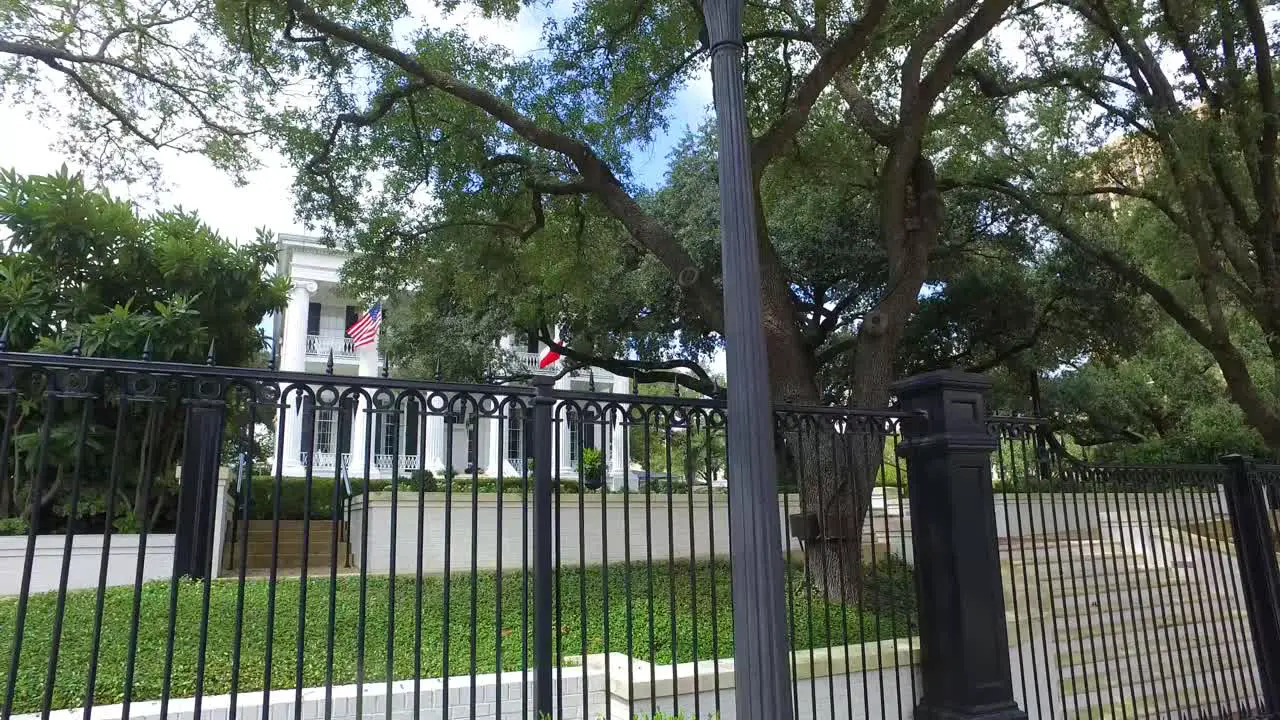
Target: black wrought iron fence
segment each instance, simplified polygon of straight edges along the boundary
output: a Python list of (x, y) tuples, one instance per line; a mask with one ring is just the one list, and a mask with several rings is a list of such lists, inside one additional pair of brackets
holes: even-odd
[(990, 423), (999, 445), (993, 459), (996, 522), (1001, 545), (1007, 609), (1011, 614), (1010, 642), (1016, 647), (1015, 682), (1029, 713), (1037, 717), (1250, 716), (1264, 699), (1250, 628), (1225, 488), (1229, 475), (1226, 465), (1112, 466), (1077, 463), (1049, 450), (1048, 427), (1032, 419), (1002, 418)]
[[(88, 717), (365, 718), (532, 717), (540, 694), (548, 695), (552, 717), (732, 717), (734, 636), (731, 593), (724, 407), (720, 401), (594, 393), (569, 379), (553, 384), (482, 386), (58, 356), (1, 354), (0, 363), (4, 495), (0, 560), (0, 638), (4, 718), (68, 709)], [(776, 412), (777, 440), (784, 459), (777, 509), (783, 521), (793, 698), (800, 717), (907, 716), (917, 700), (916, 602), (905, 469), (895, 454), (902, 414), (787, 406)]]

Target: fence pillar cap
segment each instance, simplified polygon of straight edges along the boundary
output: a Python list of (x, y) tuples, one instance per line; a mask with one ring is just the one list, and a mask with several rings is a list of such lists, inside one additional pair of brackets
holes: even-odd
[(904, 439), (899, 443), (898, 454), (904, 456), (921, 450), (988, 451), (995, 449), (998, 443), (987, 428), (987, 397), (992, 386), (991, 380), (987, 376), (954, 370), (940, 370), (909, 377), (892, 385), (891, 389), (897, 396), (903, 410), (913, 411), (924, 415), (917, 422), (903, 422)]
[(1254, 459), (1250, 456), (1237, 453), (1222, 455), (1218, 460), (1223, 464), (1231, 466), (1250, 465), (1254, 463)]
[(544, 375), (534, 375), (531, 382), (535, 390), (535, 403), (552, 401), (549, 395), (555, 384), (555, 378)]
[(967, 390), (977, 392), (987, 392), (992, 386), (992, 381), (985, 375), (950, 369), (944, 369), (922, 373), (897, 381), (890, 386), (891, 392), (901, 397), (937, 390)]

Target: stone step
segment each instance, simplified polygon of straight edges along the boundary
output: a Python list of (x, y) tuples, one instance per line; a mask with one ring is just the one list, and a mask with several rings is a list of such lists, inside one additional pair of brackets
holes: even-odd
[(1082, 662), (1066, 667), (1064, 662), (1065, 690), (1069, 694), (1082, 690), (1114, 689), (1121, 694), (1130, 686), (1150, 681), (1169, 687), (1185, 682), (1187, 678), (1218, 671), (1243, 683), (1243, 678), (1256, 672), (1251, 646), (1248, 640), (1222, 638), (1222, 643), (1202, 642), (1212, 638), (1199, 638), (1195, 644), (1189, 639), (1148, 647), (1142, 640), (1126, 647), (1118, 647), (1109, 636), (1103, 643), (1112, 647), (1093, 648), (1106, 657), (1098, 661)]
[[(1195, 651), (1221, 646), (1245, 646), (1252, 654), (1251, 637), (1246, 617), (1235, 617), (1226, 619), (1206, 619), (1193, 624), (1160, 626), (1134, 625), (1114, 629), (1104, 636), (1074, 636), (1057, 638), (1056, 652), (1063, 667), (1092, 666), (1097, 663), (1129, 656), (1143, 657), (1164, 648), (1183, 648)], [(1039, 638), (1039, 627), (1034, 630)]]
[(1122, 565), (1126, 557), (1132, 562), (1135, 556), (1127, 554), (1121, 546), (1109, 543), (1075, 541), (1068, 543), (1062, 543), (1049, 547), (1024, 549), (1016, 546), (1003, 552), (1004, 559), (1012, 565), (1019, 567), (1023, 565), (1042, 567), (1042, 573), (1045, 568), (1056, 568), (1059, 574), (1093, 573), (1081, 566), (1090, 567), (1098, 565)]
[(1177, 684), (1152, 680), (1124, 686), (1124, 693), (1107, 688), (1099, 688), (1075, 693), (1066, 697), (1067, 716), (1073, 718), (1130, 717), (1175, 717), (1180, 715), (1206, 717), (1230, 717), (1243, 706), (1251, 706), (1257, 703), (1250, 688), (1240, 687), (1240, 678), (1228, 671), (1216, 671), (1205, 674), (1184, 676)]
[(1115, 584), (1109, 588), (1096, 588), (1090, 583), (1078, 583), (1075, 587), (1057, 588), (1048, 600), (1041, 594), (1038, 605), (1030, 600), (1029, 606), (1050, 607), (1058, 615), (1077, 616), (1106, 614), (1138, 608), (1153, 609), (1188, 605), (1202, 607), (1211, 610), (1244, 611), (1243, 601), (1228, 589), (1201, 582), (1194, 583), (1170, 578), (1168, 582), (1154, 581), (1149, 585), (1137, 587), (1126, 587), (1122, 584)]
[(1243, 608), (1231, 610), (1218, 603), (1208, 599), (1194, 599), (1190, 601), (1171, 603), (1154, 607), (1140, 606), (1108, 610), (1100, 609), (1081, 615), (1062, 613), (1053, 618), (1053, 627), (1063, 632), (1069, 632), (1075, 637), (1091, 637), (1118, 632), (1127, 627), (1140, 627), (1144, 625), (1153, 629), (1167, 627), (1189, 626), (1209, 618), (1246, 621), (1246, 614)]
[[(277, 538), (249, 536), (243, 543), (240, 537), (226, 539), (226, 545), (236, 545), (238, 553), (240, 547), (247, 546), (250, 552), (270, 552), (272, 547), (278, 547), (282, 551), (301, 552), (304, 546), (312, 550), (319, 548), (327, 548), (334, 544), (330, 535), (326, 534), (305, 538), (300, 535), (282, 535)], [(347, 542), (342, 536), (338, 536), (336, 544), (341, 545)]]
[[(304, 555), (302, 538), (281, 538), (275, 545), (274, 554), (272, 541), (269, 537), (264, 540), (251, 538), (247, 544), (229, 543), (225, 546), (223, 566), (235, 570), (243, 560), (247, 569), (301, 568)], [(349, 544), (341, 540), (335, 545), (331, 544), (329, 535), (318, 538), (312, 538), (307, 545), (305, 556), (309, 568), (328, 568), (335, 557), (338, 567), (347, 567)]]
[[(1038, 578), (1036, 568), (1007, 568), (1004, 575), (1004, 583), (1006, 603), (1010, 604), (1014, 601), (1027, 606), (1039, 607), (1046, 596), (1068, 598), (1082, 597), (1086, 598), (1114, 594), (1126, 600), (1131, 594), (1135, 598), (1146, 598), (1149, 593), (1178, 594), (1192, 592), (1187, 588), (1196, 586), (1185, 573), (1146, 566), (1136, 567), (1131, 563), (1126, 573), (1123, 566), (1115, 572), (1083, 578), (1068, 578), (1049, 583), (1042, 575)], [(1049, 592), (1038, 592), (1043, 585)]]

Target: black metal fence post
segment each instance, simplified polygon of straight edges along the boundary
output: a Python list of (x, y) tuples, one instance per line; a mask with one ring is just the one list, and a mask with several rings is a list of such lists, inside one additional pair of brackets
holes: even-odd
[(1228, 455), (1221, 460), (1229, 469), (1225, 483), (1226, 497), (1248, 616), (1266, 708), (1271, 717), (1280, 712), (1280, 571), (1277, 566), (1276, 552), (1264, 489), (1252, 474), (1252, 459), (1239, 455)]
[(987, 427), (987, 395), (992, 384), (983, 376), (953, 371), (939, 371), (908, 378), (892, 387), (904, 410), (921, 413), (920, 419), (904, 423), (904, 437), (897, 452), (907, 460), (915, 568), (919, 595), (919, 619), (922, 648), (923, 694), (915, 716), (919, 720), (946, 718), (1020, 719), (1027, 717), (1014, 700), (1002, 581), (994, 512), (991, 457), (998, 443)]
[(554, 401), (550, 394), (555, 382), (552, 377), (538, 376), (533, 379), (535, 390), (533, 421), (534, 498), (533, 518), (534, 548), (533, 568), (534, 582), (534, 674), (535, 718), (541, 720), (552, 716), (553, 672), (553, 587), (552, 484), (553, 442), (552, 421)]
[(177, 505), (176, 531), (174, 553), (175, 575), (205, 580), (211, 575), (212, 527), (215, 518), (219, 480), (218, 476), (223, 422), (223, 409), (220, 403), (201, 404), (190, 408), (184, 439), (183, 457)]

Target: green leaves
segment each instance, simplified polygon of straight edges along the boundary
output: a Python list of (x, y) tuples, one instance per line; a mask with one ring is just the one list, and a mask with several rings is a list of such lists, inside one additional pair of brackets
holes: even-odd
[[(293, 688), (297, 647), (303, 648), (302, 687), (324, 686), (332, 642), (332, 684), (385, 681), (389, 645), (394, 679), (414, 678), (417, 632), (421, 631), (420, 677), (526, 670), (530, 637), (522, 637), (526, 609), (531, 607), (528, 578), (518, 571), (504, 573), (452, 573), (449, 594), (441, 576), (408, 577), (340, 576), (332, 587), (327, 577), (308, 579), (304, 605), (298, 579), (246, 580), (241, 611), (239, 583), (215, 580), (210, 588), (206, 643), (201, 642), (204, 584), (187, 580), (177, 581), (175, 614), (169, 614), (170, 582), (152, 582), (141, 587), (133, 700), (158, 699), (167, 685), (173, 698), (195, 695), (199, 648), (206, 647), (203, 694), (209, 696), (231, 691), (233, 646), (240, 646), (237, 692), (260, 691), (268, 664), (273, 688)], [(637, 657), (660, 664), (734, 656), (730, 588), (731, 566), (727, 560), (670, 563), (656, 558), (652, 564), (637, 562), (565, 572), (555, 588), (565, 654), (631, 651)], [(840, 646), (908, 636), (917, 624), (911, 569), (899, 560), (883, 560), (865, 569), (866, 598), (855, 604), (828, 603), (815, 591), (796, 604), (788, 620), (795, 648)], [(67, 594), (51, 708), (77, 707), (83, 703), (93, 639), (96, 592), (89, 590)], [(94, 698), (99, 706), (121, 701), (133, 622), (133, 586), (106, 589)], [(13, 708), (17, 713), (41, 708), (58, 593), (32, 596), (27, 612)], [(0, 643), (10, 646), (16, 602), (0, 603)], [(797, 590), (807, 587), (804, 569), (791, 564), (787, 587)], [(169, 627), (176, 633), (171, 666), (167, 664)], [(329, 592), (334, 593), (334, 621), (329, 621)], [(472, 615), (472, 588), (481, 611)], [(468, 638), (477, 638), (473, 665)], [(273, 650), (266, 653), (269, 626)], [(713, 601), (722, 611), (712, 616)], [(442, 666), (447, 646), (449, 666)], [(652, 594), (636, 592), (647, 585)]]
[(286, 300), (285, 279), (264, 277), (275, 253), (264, 240), (239, 248), (216, 234), (195, 215), (178, 210), (140, 217), (132, 205), (86, 186), (82, 177), (64, 169), (55, 175), (22, 177), (12, 172), (0, 173), (0, 224), (5, 229), (10, 252), (0, 260), (0, 319), (11, 327), (10, 349), (65, 350), (80, 340), (82, 355), (138, 357), (148, 337), (152, 339), (155, 359), (202, 362), (210, 342), (215, 344), (220, 362), (233, 365), (258, 363), (263, 343), (256, 326), (267, 313), (282, 308)]
[[(219, 364), (260, 366), (264, 361), (260, 322), (267, 313), (284, 308), (288, 278), (265, 277), (276, 255), (265, 237), (250, 245), (236, 246), (217, 235), (192, 214), (178, 210), (142, 217), (132, 205), (86, 186), (82, 177), (63, 170), (56, 175), (23, 177), (12, 172), (0, 173), (0, 222), (9, 253), (0, 258), (0, 325), (8, 325), (10, 351), (67, 353), (74, 347), (84, 356), (139, 358), (149, 342), (152, 360), (203, 363), (212, 344)], [(25, 401), (15, 427), (11, 457), (2, 460), (14, 473), (0, 473), (0, 517), (26, 512), (31, 487), (41, 486), (41, 530), (106, 526), (120, 518), (104, 516), (114, 451), (119, 449), (118, 478), (119, 500), (113, 513), (127, 516), (129, 525), (141, 525), (166, 504), (173, 489), (169, 480), (181, 446), (183, 407), (164, 402), (168, 388), (159, 388), (160, 401), (145, 407), (131, 406), (122, 423), (113, 387), (91, 387), (92, 400), (65, 400), (57, 407), (47, 444), (41, 448), (42, 426), (49, 408), (41, 391), (46, 378), (26, 373), (18, 378)], [(77, 471), (82, 479), (79, 507), (69, 508), (70, 479)], [(88, 403), (88, 432), (80, 442), (79, 423)], [(149, 485), (150, 502), (133, 491)]]

